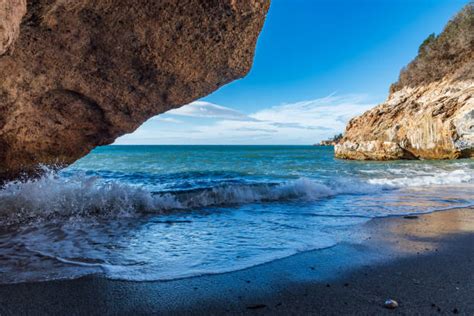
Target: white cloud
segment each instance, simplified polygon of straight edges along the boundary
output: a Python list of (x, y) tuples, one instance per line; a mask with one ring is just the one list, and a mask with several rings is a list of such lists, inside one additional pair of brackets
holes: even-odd
[[(332, 136), (343, 131), (348, 120), (374, 106), (366, 95), (331, 95), (323, 98), (269, 107), (248, 115), (227, 107), (203, 101), (197, 101), (166, 113), (146, 123), (136, 131), (119, 139), (116, 143), (173, 144), (311, 144)], [(164, 127), (156, 121), (161, 121), (169, 123)], [(175, 116), (180, 117), (185, 121), (177, 120)]]
[(170, 117), (156, 116), (152, 118), (152, 120), (157, 121), (165, 122), (170, 123), (180, 123), (184, 122), (175, 118)]
[(237, 120), (241, 120), (250, 119), (246, 115), (240, 112), (233, 109), (215, 104), (209, 102), (201, 101), (196, 101), (189, 104), (179, 108), (171, 110), (165, 113), (170, 115), (174, 115), (192, 117), (209, 118), (224, 119)]
[(302, 128), (319, 128), (339, 130), (343, 130), (348, 120), (353, 117), (374, 106), (375, 105), (365, 101), (369, 98), (364, 95), (347, 95), (339, 96), (331, 95), (326, 97), (313, 100), (305, 101), (277, 106), (272, 107), (262, 110), (250, 115), (253, 118), (262, 121), (270, 121), (281, 126), (288, 125), (297, 125)]

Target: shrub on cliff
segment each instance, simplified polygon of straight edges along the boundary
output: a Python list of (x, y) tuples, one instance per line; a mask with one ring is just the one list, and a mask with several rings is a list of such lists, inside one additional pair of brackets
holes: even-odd
[(442, 33), (437, 36), (432, 34), (421, 44), (417, 57), (401, 71), (398, 82), (393, 84), (390, 88), (391, 93), (395, 92), (406, 86), (413, 87), (442, 79), (445, 75), (454, 73), (457, 70), (458, 79), (472, 78), (474, 75), (472, 69), (472, 63), (474, 48), (474, 2), (471, 2), (448, 23)]

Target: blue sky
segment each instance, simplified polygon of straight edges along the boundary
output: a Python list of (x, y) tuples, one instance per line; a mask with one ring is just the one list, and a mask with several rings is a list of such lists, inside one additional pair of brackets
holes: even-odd
[(447, 21), (469, 1), (462, 0), (273, 0), (257, 45), (253, 68), (245, 78), (233, 82), (201, 100), (153, 118), (145, 123), (136, 131), (117, 140), (116, 144), (311, 144), (343, 131), (346, 123), (352, 117), (383, 101), (387, 97), (389, 85), (396, 81), (401, 68), (415, 57), (420, 44), (429, 34), (441, 32)]

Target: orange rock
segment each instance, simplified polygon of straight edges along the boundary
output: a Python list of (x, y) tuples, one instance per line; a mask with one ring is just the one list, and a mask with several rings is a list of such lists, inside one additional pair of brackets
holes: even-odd
[[(353, 119), (348, 123), (344, 137), (335, 148), (336, 157), (348, 159), (367, 160), (416, 159), (453, 159), (463, 157), (474, 157), (474, 23), (474, 4), (468, 4), (445, 29), (439, 37), (429, 36), (430, 51), (426, 51), (426, 43), (421, 47), (419, 56), (401, 73), (399, 82), (393, 85), (387, 101)], [(446, 47), (450, 48), (449, 54), (445, 53)]]

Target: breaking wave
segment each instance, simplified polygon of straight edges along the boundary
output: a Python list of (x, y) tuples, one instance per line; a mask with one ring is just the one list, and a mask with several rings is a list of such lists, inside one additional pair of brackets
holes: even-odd
[(130, 217), (138, 214), (149, 213), (157, 214), (170, 212), (174, 210), (187, 210), (218, 206), (226, 206), (262, 202), (293, 201), (311, 201), (346, 194), (373, 194), (381, 191), (407, 187), (470, 183), (474, 181), (473, 170), (459, 170), (426, 174), (422, 173), (411, 177), (403, 173), (393, 178), (394, 170), (391, 178), (380, 175), (364, 181), (354, 178), (332, 178), (328, 184), (305, 178), (280, 182), (220, 182), (210, 181), (208, 187), (154, 192), (140, 187), (113, 181), (106, 181), (100, 177), (81, 174), (66, 176), (48, 169), (40, 179), (23, 182), (15, 181), (7, 183), (0, 192), (0, 223), (8, 225), (32, 221), (87, 217), (110, 218)]
[(175, 210), (187, 210), (215, 206), (234, 205), (258, 202), (291, 201), (310, 201), (342, 194), (365, 194), (382, 190), (384, 186), (370, 184), (347, 180), (333, 181), (332, 185), (324, 184), (305, 178), (283, 182), (265, 183), (224, 183), (212, 187), (173, 191), (153, 192), (137, 187), (114, 181), (104, 182), (100, 177), (89, 177), (82, 175), (67, 177), (62, 176), (52, 171), (48, 171), (40, 179), (23, 182), (15, 181), (6, 184), (0, 192), (0, 221), (4, 224), (13, 224), (38, 220), (52, 220), (57, 218), (84, 217), (129, 217), (141, 213), (163, 213)]

